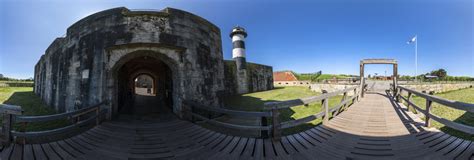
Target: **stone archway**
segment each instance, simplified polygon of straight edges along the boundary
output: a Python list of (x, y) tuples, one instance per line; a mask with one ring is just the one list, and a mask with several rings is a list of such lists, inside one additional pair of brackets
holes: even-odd
[[(146, 56), (141, 56), (130, 59), (116, 70), (117, 77), (114, 77), (117, 82), (118, 91), (116, 92), (116, 96), (118, 96), (118, 113), (125, 115), (133, 115), (136, 117), (158, 117), (161, 115), (171, 113), (173, 102), (171, 98), (173, 80), (171, 75), (172, 73), (168, 65), (158, 58)], [(149, 77), (150, 84), (142, 84), (145, 88), (143, 93), (137, 95), (137, 90), (143, 90), (143, 88), (137, 88), (136, 83), (138, 83), (136, 78), (140, 76)], [(145, 94), (148, 92), (157, 94)], [(154, 86), (152, 91), (150, 86)]]
[(130, 76), (130, 82), (131, 80), (134, 84), (133, 91), (135, 94), (147, 95), (151, 95), (150, 96), (156, 95), (157, 91), (157, 85), (156, 81), (157, 77), (152, 75), (148, 72), (140, 72), (139, 74)]
[[(138, 47), (135, 46), (131, 47), (122, 47), (110, 49), (106, 56), (108, 57), (107, 72), (107, 85), (108, 95), (105, 96), (110, 102), (109, 106), (110, 108), (109, 117), (118, 115), (120, 110), (125, 103), (122, 99), (127, 99), (124, 89), (124, 86), (131, 85), (131, 80), (141, 74), (149, 74), (156, 79), (156, 93), (165, 98), (165, 100), (174, 113), (181, 117), (182, 115), (181, 102), (183, 98), (181, 93), (183, 92), (182, 87), (178, 87), (183, 84), (181, 72), (182, 65), (180, 62), (182, 52), (180, 50), (165, 48), (167, 47)], [(125, 74), (128, 79), (126, 83), (119, 81), (124, 78), (122, 67), (126, 66), (132, 64), (132, 66), (127, 66), (132, 69)], [(163, 72), (157, 72), (155, 68), (162, 68), (164, 67), (168, 68), (168, 78), (162, 79), (158, 78), (163, 76)], [(135, 64), (143, 62), (139, 59), (146, 59), (147, 63), (159, 66), (149, 66), (145, 67), (133, 66)], [(168, 87), (161, 88), (159, 83), (167, 83)]]

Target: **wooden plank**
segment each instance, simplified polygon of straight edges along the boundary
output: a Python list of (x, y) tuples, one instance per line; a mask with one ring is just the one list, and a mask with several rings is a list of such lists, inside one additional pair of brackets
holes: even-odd
[(33, 146), (30, 144), (26, 144), (25, 146), (24, 144), (23, 159), (26, 160), (33, 160), (34, 158)]
[(295, 139), (296, 140), (301, 144), (307, 149), (312, 147), (315, 145), (313, 144), (312, 144), (305, 139), (299, 134), (293, 134), (293, 136)]
[(57, 154), (56, 154), (54, 150), (49, 144), (45, 143), (46, 144), (41, 144), (41, 145), (43, 149), (45, 154), (47, 155), (48, 159), (53, 160), (61, 160), (62, 158)]
[(255, 138), (249, 138), (243, 151), (241, 155), (242, 160), (243, 159), (247, 159), (253, 156), (254, 148), (256, 140)]
[(289, 135), (288, 137), (287, 135), (288, 140), (292, 145), (293, 146), (299, 151), (303, 151), (307, 149), (306, 147), (299, 143), (293, 135)]
[(227, 145), (231, 142), (234, 137), (235, 136), (226, 136), (226, 138), (216, 145), (213, 149), (214, 149), (220, 152), (221, 151), (226, 147), (227, 147)]
[(224, 136), (221, 134), (216, 132), (215, 131), (213, 135), (212, 133), (212, 136), (208, 138), (201, 142), (198, 142), (205, 146), (209, 147), (210, 146), (212, 142), (216, 141), (219, 137)]
[(274, 159), (277, 156), (273, 148), (273, 145), (272, 140), (267, 138), (268, 139), (263, 139), (263, 146), (265, 147), (263, 147), (265, 155), (265, 159), (266, 158)]
[(77, 149), (74, 148), (64, 141), (59, 141), (57, 142), (53, 142), (55, 143), (64, 149), (64, 150), (73, 155), (74, 158), (79, 157), (85, 153), (81, 153), (81, 151)]
[(208, 144), (206, 143), (202, 143), (204, 142), (209, 139), (210, 139), (215, 136), (217, 135), (217, 133), (212, 131), (208, 131), (210, 132), (206, 132), (206, 134), (200, 137), (197, 137), (197, 139), (195, 139), (195, 141), (201, 144)]
[(3, 149), (1, 153), (0, 154), (0, 159), (7, 160), (8, 160), (13, 150), (13, 146), (15, 145), (11, 145)]
[(249, 140), (249, 138), (245, 137), (241, 137), (238, 143), (232, 152), (230, 153), (232, 157), (239, 157), (243, 152)]
[(453, 137), (454, 138), (456, 139), (450, 143), (446, 145), (441, 148), (437, 149), (436, 152), (443, 153), (441, 154), (445, 155), (449, 152), (453, 151), (455, 149), (460, 145), (462, 144), (463, 140), (464, 139)]
[(218, 139), (213, 140), (208, 146), (209, 148), (210, 146), (212, 150), (213, 149), (221, 142), (227, 137), (227, 135), (221, 134), (220, 133), (219, 137), (216, 138)]
[(56, 142), (50, 142), (49, 144), (54, 151), (62, 158), (60, 159), (74, 159), (75, 157), (71, 155), (57, 144)]
[[(227, 159), (232, 158), (237, 156), (232, 156), (231, 153), (236, 146), (242, 138), (238, 137), (234, 136), (236, 137), (232, 137), (230, 141), (222, 149), (218, 149), (219, 151), (220, 152), (214, 155), (215, 156), (208, 158), (211, 159)], [(226, 142), (221, 143), (222, 144)]]
[(35, 155), (35, 159), (38, 160), (47, 160), (48, 158), (46, 154), (43, 150), (42, 146), (39, 144), (35, 144), (31, 145), (33, 146), (33, 151)]
[(278, 157), (283, 159), (288, 158), (289, 158), (288, 155), (288, 154), (283, 147), (281, 141), (272, 141), (273, 145), (275, 149), (275, 151)]
[(14, 144), (13, 146), (13, 150), (11, 155), (10, 158), (11, 159), (15, 160), (16, 159), (22, 159), (23, 155), (23, 145), (21, 144)]
[(466, 148), (470, 146), (471, 141), (466, 140), (465, 139), (462, 143), (453, 150), (448, 153), (444, 153), (445, 156), (447, 156), (447, 158), (452, 159), (460, 154), (464, 151), (465, 151)]
[(288, 136), (283, 136), (285, 137), (282, 137), (281, 141), (282, 145), (288, 153), (289, 154), (291, 155), (297, 153), (298, 151), (289, 141), (287, 137)]
[(474, 142), (471, 142), (471, 143), (461, 154), (454, 158), (457, 160), (462, 160), (473, 159), (474, 149)]
[(256, 139), (254, 152), (253, 157), (257, 159), (263, 159), (264, 157), (264, 151), (263, 144), (263, 140), (259, 138), (260, 139)]

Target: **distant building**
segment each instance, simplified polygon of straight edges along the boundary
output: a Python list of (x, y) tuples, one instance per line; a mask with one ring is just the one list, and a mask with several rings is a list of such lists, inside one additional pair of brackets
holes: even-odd
[(4, 78), (3, 74), (0, 74), (0, 78)]
[(390, 76), (373, 76), (372, 79), (377, 80), (392, 80), (392, 77)]
[(273, 72), (274, 84), (274, 86), (308, 86), (310, 85), (310, 81), (299, 81), (295, 75), (290, 71), (283, 71), (279, 72)]

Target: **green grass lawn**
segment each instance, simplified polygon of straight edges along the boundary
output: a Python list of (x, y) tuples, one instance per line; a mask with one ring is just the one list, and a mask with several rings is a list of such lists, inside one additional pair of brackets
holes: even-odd
[[(265, 102), (282, 101), (313, 96), (319, 95), (321, 93), (312, 92), (309, 88), (305, 87), (279, 87), (272, 90), (241, 95), (238, 95), (229, 97), (225, 100), (225, 104), (226, 108), (238, 110), (253, 111), (263, 111), (263, 105)], [(311, 104), (307, 106), (298, 106), (287, 109), (281, 110), (281, 122), (286, 121), (303, 118), (308, 116), (314, 114), (321, 112), (321, 102), (317, 102)], [(321, 119), (316, 119), (307, 124), (285, 130), (282, 132), (285, 134), (290, 134), (309, 129), (310, 128), (321, 123)], [(343, 96), (336, 96), (329, 99), (329, 106), (334, 106), (338, 104)]]
[[(474, 113), (470, 113), (465, 111), (455, 109), (442, 105), (433, 102), (431, 112), (433, 114), (449, 120), (471, 126), (474, 126)], [(436, 96), (451, 100), (469, 103), (474, 103), (474, 88), (468, 88), (470, 89), (465, 89), (435, 94)], [(474, 135), (469, 135), (459, 131), (447, 127), (442, 124), (432, 120), (432, 126), (437, 128), (445, 132), (458, 137), (471, 140), (474, 140)], [(421, 108), (425, 110), (426, 100), (420, 97), (412, 97), (414, 103)]]
[[(45, 115), (56, 114), (55, 110), (45, 105), (39, 97), (33, 93), (33, 87), (0, 87), (0, 104), (7, 104), (20, 106), (24, 110), (23, 115)], [(64, 126), (69, 123), (65, 119), (63, 120), (51, 121), (47, 122), (35, 123), (28, 124), (27, 131), (33, 131), (44, 130)], [(18, 123), (15, 128), (19, 127)]]

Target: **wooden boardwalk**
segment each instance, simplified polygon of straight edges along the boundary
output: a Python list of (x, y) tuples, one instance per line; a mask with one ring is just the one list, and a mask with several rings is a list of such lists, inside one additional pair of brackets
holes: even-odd
[(1, 159), (26, 159), (98, 159), (102, 160), (113, 159), (249, 159), (459, 159), (463, 160), (474, 159), (474, 142), (457, 138), (434, 129), (423, 128), (423, 121), (410, 112), (405, 112), (404, 107), (397, 104), (383, 93), (369, 94), (344, 112), (330, 120), (327, 124), (317, 126), (309, 130), (299, 133), (282, 137), (280, 142), (269, 139), (249, 138), (227, 135), (206, 129), (190, 122), (177, 119), (173, 119), (167, 122), (153, 123), (145, 123), (125, 121), (108, 121), (75, 137), (55, 142), (41, 144), (13, 145), (1, 149)]

